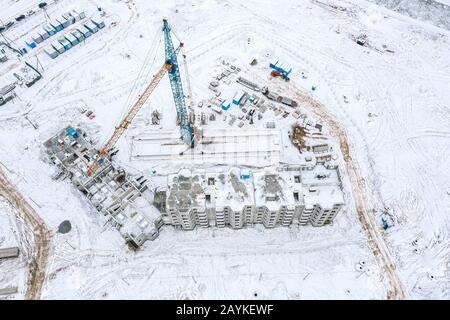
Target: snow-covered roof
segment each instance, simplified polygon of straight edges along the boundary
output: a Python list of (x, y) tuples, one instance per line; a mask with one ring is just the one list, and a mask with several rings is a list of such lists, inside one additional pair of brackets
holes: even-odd
[(192, 175), (190, 171), (186, 169), (182, 169), (178, 174), (171, 175), (168, 177), (169, 191), (167, 197), (168, 206), (176, 208), (181, 211), (185, 211), (191, 208), (204, 207), (204, 196), (201, 176), (197, 175)]
[(300, 175), (300, 171), (279, 171), (270, 170), (266, 171), (260, 172), (254, 174), (255, 186), (255, 206), (265, 206), (270, 210), (276, 210), (280, 209), (280, 206), (285, 205), (290, 206), (302, 204), (302, 186), (299, 179)]
[[(187, 169), (182, 169), (179, 173), (169, 176), (168, 206), (176, 207), (179, 210), (183, 211), (192, 208), (204, 208), (205, 206), (212, 205), (216, 207), (229, 207), (233, 210), (238, 211), (242, 209), (244, 205), (253, 205), (253, 186), (250, 179), (245, 180), (240, 178), (240, 168), (233, 168), (226, 172), (207, 172), (200, 170), (193, 172)], [(206, 196), (207, 194), (209, 203), (206, 203)]]
[(328, 169), (322, 165), (319, 164), (310, 170), (306, 170), (302, 171), (302, 183), (304, 186), (304, 195), (305, 205), (310, 205), (319, 204), (323, 207), (331, 206), (338, 203), (344, 204), (344, 199), (339, 175), (337, 169)]
[(216, 207), (222, 207), (229, 206), (234, 211), (242, 210), (243, 206), (248, 205), (253, 205), (254, 190), (251, 180), (240, 179), (240, 169), (236, 168), (231, 168), (227, 173), (212, 173), (206, 174), (207, 178), (214, 178), (214, 185), (210, 186), (209, 190), (211, 190), (211, 197), (215, 203)]

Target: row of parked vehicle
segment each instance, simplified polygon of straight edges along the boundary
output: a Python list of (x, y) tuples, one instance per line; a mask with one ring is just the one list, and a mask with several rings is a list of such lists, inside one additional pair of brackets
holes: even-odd
[[(31, 9), (27, 11), (26, 14), (21, 14), (16, 17), (15, 16), (15, 21), (12, 21), (10, 21), (5, 24), (0, 26), (0, 32), (6, 31), (7, 30), (12, 27), (15, 23), (15, 22), (19, 22), (23, 20), (27, 17), (34, 15), (36, 12), (35, 10)], [(39, 9), (43, 9), (47, 7), (47, 3), (45, 2), (41, 2), (38, 6)]]

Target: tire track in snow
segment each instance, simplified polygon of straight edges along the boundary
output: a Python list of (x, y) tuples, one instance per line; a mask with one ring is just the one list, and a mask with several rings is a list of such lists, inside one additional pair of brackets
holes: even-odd
[(22, 233), (20, 237), (25, 239), (21, 240), (21, 244), (26, 246), (26, 250), (29, 256), (28, 266), (29, 270), (27, 287), (25, 295), (25, 299), (35, 300), (40, 299), (42, 290), (47, 273), (48, 261), (49, 255), (52, 249), (52, 235), (45, 223), (39, 215), (10, 181), (0, 167), (0, 192), (5, 198), (15, 209), (19, 223), (23, 222), (31, 230), (33, 241), (29, 238), (31, 234)]

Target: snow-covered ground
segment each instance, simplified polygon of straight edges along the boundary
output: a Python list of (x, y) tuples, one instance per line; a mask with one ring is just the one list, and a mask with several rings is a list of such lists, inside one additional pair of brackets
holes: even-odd
[[(25, 289), (27, 272), (27, 260), (21, 255), (18, 259), (10, 259), (0, 260), (0, 289), (18, 287), (18, 293), (16, 294), (16, 298), (23, 298), (23, 293)], [(19, 246), (18, 236), (19, 230), (16, 223), (13, 212), (14, 209), (2, 198), (0, 196), (0, 249), (15, 247)]]
[[(269, 81), (267, 64), (279, 58), (292, 67), (291, 82), (308, 90), (316, 86), (314, 94), (345, 128), (370, 193), (368, 201), (375, 207), (377, 219), (386, 205), (395, 216), (395, 225), (383, 234), (409, 298), (449, 298), (449, 264), (450, 157), (450, 40), (448, 31), (360, 0), (333, 1), (337, 9), (316, 1), (216, 1), (101, 1), (106, 13), (107, 27), (53, 61), (39, 47), (24, 59), (35, 64), (35, 53), (43, 69), (43, 78), (29, 89), (20, 89), (18, 99), (0, 108), (0, 161), (9, 169), (8, 176), (29, 199), (54, 233), (52, 254), (42, 299), (123, 298), (285, 298), (386, 299), (387, 284), (373, 257), (356, 215), (348, 180), (344, 182), (348, 204), (331, 226), (265, 229), (256, 227), (237, 231), (226, 229), (201, 229), (185, 232), (166, 227), (155, 241), (147, 243), (135, 254), (124, 245), (119, 233), (105, 222), (68, 181), (52, 181), (54, 168), (42, 160), (42, 143), (67, 124), (82, 125), (98, 138), (99, 146), (110, 134), (126, 109), (163, 62), (162, 18), (167, 17), (175, 32), (185, 43), (190, 80), (195, 101), (209, 98), (208, 84), (223, 59), (233, 59), (251, 81)], [(167, 76), (161, 83), (126, 135), (119, 143), (118, 161), (128, 170), (151, 174), (152, 187), (165, 185), (165, 174), (178, 170), (179, 164), (130, 161), (130, 142), (133, 135), (156, 130), (147, 122), (153, 109), (163, 110), (163, 129), (175, 129), (175, 112)], [(46, 20), (42, 13), (5, 33), (20, 47), (25, 33)], [(95, 1), (61, 1), (49, 7), (49, 13), (64, 12), (75, 5), (89, 14), (96, 12)], [(22, 268), (23, 260), (0, 265), (16, 275), (14, 279), (0, 280), (0, 289), (15, 281), (20, 291), (14, 298), (23, 297), (25, 280), (15, 264)], [(29, 7), (32, 1), (0, 0), (1, 19), (6, 19)], [(365, 33), (373, 49), (359, 46), (350, 38)], [(71, 220), (72, 232), (57, 234), (58, 225), (65, 220)], [(3, 233), (5, 223), (14, 221), (13, 211), (4, 209), (1, 220)], [(81, 107), (94, 111), (95, 118), (91, 120), (79, 111)], [(294, 119), (277, 119), (278, 128), (286, 128)], [(260, 128), (274, 115), (269, 113), (254, 126)], [(209, 127), (228, 127), (219, 119)], [(255, 57), (260, 62), (253, 68), (247, 64)], [(356, 269), (360, 261), (366, 261), (363, 272)], [(295, 154), (286, 150), (290, 162), (295, 162)], [(24, 115), (39, 128), (34, 129)]]

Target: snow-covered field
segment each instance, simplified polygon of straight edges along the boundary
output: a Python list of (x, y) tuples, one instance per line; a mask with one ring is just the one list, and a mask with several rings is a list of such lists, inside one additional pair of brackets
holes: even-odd
[[(0, 262), (0, 287), (1, 289), (5, 288), (18, 287), (18, 292), (16, 295), (16, 299), (23, 298), (23, 293), (25, 290), (27, 270), (27, 260), (22, 256), (18, 257), (20, 258), (8, 260)], [(13, 208), (0, 197), (0, 248), (10, 248), (19, 246), (18, 235), (19, 231), (14, 217)]]
[[(35, 64), (35, 53), (44, 70), (42, 79), (29, 89), (20, 89), (18, 99), (0, 107), (0, 161), (7, 174), (43, 218), (54, 234), (47, 277), (42, 294), (43, 299), (135, 298), (288, 299), (385, 299), (388, 285), (368, 246), (366, 237), (357, 218), (349, 181), (344, 181), (348, 204), (332, 225), (320, 228), (300, 227), (266, 229), (257, 227), (237, 231), (228, 229), (198, 229), (188, 233), (164, 227), (160, 236), (135, 253), (128, 249), (117, 231), (106, 223), (68, 181), (52, 181), (54, 168), (42, 160), (42, 143), (66, 125), (83, 125), (97, 138), (99, 146), (111, 133), (124, 111), (136, 97), (140, 88), (163, 63), (162, 17), (167, 17), (177, 36), (184, 41), (193, 94), (196, 101), (209, 98), (208, 84), (222, 58), (233, 59), (253, 81), (269, 81), (267, 64), (278, 58), (292, 67), (291, 82), (307, 90), (318, 87), (314, 94), (347, 131), (351, 146), (370, 193), (368, 199), (378, 220), (383, 207), (390, 207), (396, 223), (383, 234), (409, 299), (449, 299), (449, 286), (450, 146), (450, 32), (364, 1), (328, 1), (339, 7), (326, 6), (327, 1), (215, 1), (127, 1), (107, 0), (100, 3), (106, 12), (106, 28), (53, 61), (39, 47), (23, 59)], [(175, 113), (168, 79), (164, 78), (120, 144), (118, 161), (128, 170), (150, 175), (153, 169), (158, 173), (150, 178), (153, 187), (165, 185), (165, 174), (178, 170), (179, 164), (130, 161), (130, 140), (133, 135), (155, 130), (146, 120), (154, 109), (163, 110), (163, 129), (175, 128)], [(21, 299), (25, 291), (24, 260), (0, 262), (0, 271), (15, 274), (0, 280), (0, 289), (16, 283), (20, 292), (12, 298)], [(5, 34), (22, 47), (24, 34), (46, 20), (39, 12)], [(96, 11), (95, 1), (80, 0), (74, 1), (61, 0), (49, 6), (49, 14), (66, 11), (74, 6), (91, 14)], [(5, 20), (32, 6), (34, 1), (0, 0), (0, 19)], [(0, 203), (0, 239), (14, 239), (8, 226), (14, 230), (14, 214), (7, 204)], [(373, 49), (359, 46), (350, 38), (365, 33)], [(57, 233), (58, 225), (65, 220), (71, 220), (73, 230), (66, 234)], [(80, 107), (92, 110), (96, 117), (91, 120), (79, 111)], [(294, 119), (276, 119), (280, 127), (288, 126)], [(248, 64), (253, 57), (260, 61), (252, 70)], [(365, 260), (365, 271), (358, 271), (355, 265)], [(2, 81), (11, 74), (1, 70)], [(218, 121), (208, 126), (226, 126)], [(34, 128), (24, 116), (39, 127)], [(296, 159), (289, 153), (289, 162)]]

